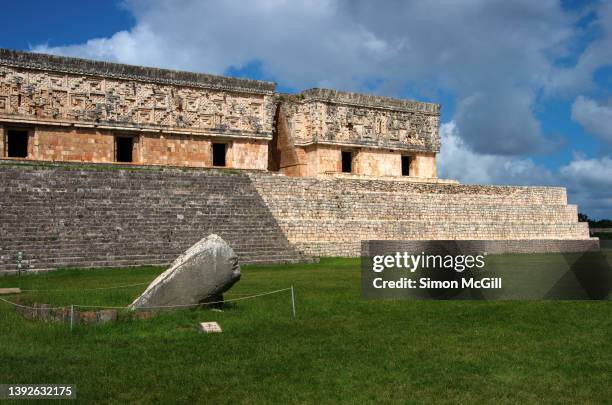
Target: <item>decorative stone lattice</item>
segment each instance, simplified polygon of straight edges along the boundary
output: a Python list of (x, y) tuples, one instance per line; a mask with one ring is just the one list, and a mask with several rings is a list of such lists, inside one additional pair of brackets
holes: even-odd
[(310, 89), (296, 96), (283, 96), (283, 112), (287, 119), (295, 146), (317, 143), (391, 148), (425, 152), (438, 152), (440, 147), (439, 134), (439, 104), (426, 103), (353, 93), (348, 93), (325, 89)]
[(0, 50), (0, 89), (0, 116), (20, 117), (34, 119), (39, 122), (49, 121), (81, 124), (86, 123), (104, 124), (114, 127), (130, 127), (212, 133), (237, 134), (254, 138), (271, 138), (274, 109), (273, 83), (219, 77), (208, 75), (105, 63), (101, 62)]

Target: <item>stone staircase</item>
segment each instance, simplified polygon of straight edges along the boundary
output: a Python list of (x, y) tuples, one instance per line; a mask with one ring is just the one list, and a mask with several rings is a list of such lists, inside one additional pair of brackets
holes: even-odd
[(477, 239), (507, 241), (526, 239), (532, 240), (589, 241), (588, 224), (577, 222), (577, 207), (567, 204), (565, 188), (488, 186), (345, 178), (294, 178), (272, 173), (209, 169), (169, 168), (134, 166), (28, 163), (0, 160), (0, 274), (15, 271), (17, 251), (23, 252), (25, 269), (38, 271), (66, 267), (95, 267), (167, 264), (195, 242), (211, 233), (217, 233), (233, 247), (243, 263), (281, 263), (310, 261), (312, 256), (359, 256), (361, 240)]
[(24, 269), (40, 271), (64, 267), (100, 267), (105, 266), (164, 265), (169, 263), (192, 244), (211, 233), (217, 233), (229, 243), (239, 256), (241, 263), (281, 263), (309, 261), (291, 246), (245, 173), (217, 170), (171, 169), (126, 167), (120, 168), (104, 165), (46, 164), (20, 164), (13, 162), (0, 161), (0, 272), (15, 271), (17, 252), (23, 252)]
[(429, 239), (532, 240), (589, 240), (588, 224), (577, 222), (577, 206), (567, 205), (565, 188), (535, 187), (518, 187), (417, 183), (379, 180), (349, 179), (319, 179), (291, 178), (270, 174), (250, 174), (253, 182), (290, 242), (306, 254), (318, 256), (359, 256), (361, 240), (425, 240)]

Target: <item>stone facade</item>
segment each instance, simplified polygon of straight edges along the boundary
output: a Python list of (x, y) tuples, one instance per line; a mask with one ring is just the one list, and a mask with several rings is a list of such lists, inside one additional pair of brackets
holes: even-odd
[(175, 71), (20, 52), (0, 49), (0, 124), (2, 131), (0, 144), (4, 157), (11, 157), (7, 141), (11, 131), (27, 131), (27, 159), (35, 160), (107, 163), (125, 161), (119, 158), (117, 138), (131, 138), (128, 162), (136, 164), (213, 167), (213, 143), (225, 143), (225, 167), (278, 171), (288, 175), (319, 176), (342, 172), (342, 152), (351, 152), (351, 174), (371, 176), (402, 176), (402, 156), (409, 156), (409, 178), (436, 178), (435, 157), (439, 150), (439, 105), (435, 104), (319, 89), (312, 89), (293, 96), (276, 93), (274, 83)]
[(212, 166), (212, 142), (227, 144), (227, 167), (267, 170), (268, 143), (272, 138), (276, 100), (273, 83), (180, 72), (10, 51), (0, 49), (0, 122), (3, 128), (2, 149), (7, 158), (6, 138), (8, 130), (26, 130), (29, 134), (27, 159), (36, 160), (96, 162), (116, 162), (115, 137), (133, 137), (131, 163), (189, 166)]
[(0, 50), (0, 113), (3, 118), (38, 124), (68, 124), (78, 127), (93, 127), (145, 131), (164, 131), (186, 134), (216, 135), (270, 139), (275, 104), (273, 83), (133, 66), (4, 50)]
[(410, 177), (436, 178), (435, 156), (439, 151), (439, 105), (419, 102), (322, 89), (312, 89), (293, 96), (283, 94), (277, 116), (278, 141), (275, 146), (279, 170), (287, 175), (314, 176), (342, 171), (341, 151), (352, 153), (352, 173), (375, 176), (402, 176), (401, 155), (410, 157)]
[[(217, 233), (226, 240), (245, 264), (307, 261), (312, 256), (358, 256), (361, 240), (477, 239), (482, 240), (560, 240), (559, 249), (590, 245), (588, 225), (577, 221), (577, 208), (567, 204), (565, 188), (466, 186), (452, 180), (436, 179), (436, 156), (440, 149), (439, 126), (440, 105), (322, 89), (308, 90), (296, 95), (277, 94), (273, 83), (0, 50), (0, 149), (4, 154), (0, 164), (0, 272), (15, 271), (17, 252), (23, 252), (27, 270), (45, 270), (68, 266), (88, 267), (166, 264), (206, 234)], [(244, 170), (205, 169), (215, 165)], [(541, 242), (544, 250), (558, 245)], [(498, 245), (513, 250), (516, 244)], [(572, 244), (573, 239), (589, 242)]]
[(554, 240), (507, 246), (510, 251), (531, 246), (566, 248), (578, 240), (590, 241), (587, 224), (577, 222), (577, 206), (567, 204), (565, 188), (529, 187), (471, 186), (456, 184), (358, 178), (303, 178), (258, 171), (73, 164), (35, 164), (0, 160), (0, 275), (15, 272), (17, 252), (23, 252), (24, 270), (37, 271), (69, 266), (86, 267), (168, 264), (200, 238), (214, 232), (222, 236), (238, 255), (241, 263), (264, 263), (304, 261), (313, 256), (359, 256), (361, 240), (479, 239), (484, 240)]
[(0, 160), (0, 276), (4, 270), (16, 271), (16, 256), (19, 251), (23, 252), (25, 270), (45, 270), (68, 266), (89, 267), (122, 266), (169, 263), (204, 236), (215, 233), (227, 241), (238, 255), (241, 263), (275, 263), (308, 261), (289, 242), (244, 171), (217, 169), (153, 167), (149, 166), (119, 166), (106, 164), (46, 163)]
[[(361, 240), (462, 240), (466, 239), (489, 240), (589, 240), (588, 223), (577, 222), (577, 206), (567, 204), (566, 189), (557, 187), (522, 187), (471, 185), (374, 179), (329, 178), (293, 178), (277, 175), (264, 176), (251, 174), (252, 181), (289, 241), (306, 254), (317, 256), (359, 256)], [(533, 247), (557, 246), (558, 250), (565, 245), (553, 243), (534, 242)]]

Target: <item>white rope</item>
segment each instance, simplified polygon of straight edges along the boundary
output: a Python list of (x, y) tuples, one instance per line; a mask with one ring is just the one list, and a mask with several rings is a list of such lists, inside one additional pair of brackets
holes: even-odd
[[(258, 294), (245, 297), (224, 300), (212, 302), (199, 303), (195, 304), (182, 304), (162, 306), (153, 306), (134, 308), (140, 310), (153, 309), (170, 308), (187, 307), (191, 307), (221, 303), (231, 302), (255, 298), (259, 297), (273, 294), (285, 291), (291, 290), (290, 286), (289, 288), (282, 289)], [(130, 309), (130, 306), (105, 306), (83, 305), (74, 305), (75, 307), (88, 308), (95, 308), (118, 309)]]
[(252, 295), (259, 294), (258, 292), (238, 293), (236, 293), (229, 291), (231, 292), (226, 292), (222, 294), (225, 296), (248, 296)]
[(36, 292), (69, 291), (84, 291), (105, 290), (116, 289), (144, 285), (150, 284), (150, 282), (141, 282), (143, 283), (138, 283), (123, 285), (104, 287), (93, 288), (79, 289), (22, 289), (21, 292)]
[(22, 305), (14, 302), (12, 302), (0, 297), (0, 300), (12, 305), (23, 308), (35, 310), (52, 310), (68, 308), (68, 306), (60, 307), (34, 307)]
[[(230, 302), (245, 300), (278, 293), (285, 291), (291, 290), (291, 287), (282, 289), (253, 295), (249, 296), (212, 302), (193, 304), (182, 304), (162, 306), (154, 306), (135, 308), (139, 310), (167, 308), (190, 307)], [(0, 300), (4, 302), (18, 307), (37, 310), (63, 309), (71, 306), (55, 307), (48, 307), (40, 308), (27, 306), (12, 302), (0, 297)], [(73, 305), (74, 307), (87, 308), (117, 309), (129, 309), (129, 306), (107, 306), (85, 305)]]

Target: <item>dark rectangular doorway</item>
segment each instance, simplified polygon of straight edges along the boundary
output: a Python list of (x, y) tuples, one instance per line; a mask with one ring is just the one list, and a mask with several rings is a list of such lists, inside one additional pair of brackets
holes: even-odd
[(348, 151), (342, 151), (341, 153), (342, 165), (342, 172), (345, 173), (351, 173), (352, 171), (352, 152)]
[(7, 145), (7, 157), (18, 158), (27, 158), (28, 154), (28, 138), (29, 134), (27, 130), (7, 130), (7, 135), (6, 139)]
[(119, 162), (127, 162), (125, 163), (133, 162), (133, 137), (116, 137), (116, 161)]
[(224, 167), (226, 166), (226, 144), (222, 143), (213, 143), (212, 147), (213, 149), (213, 166), (217, 166)]
[(410, 171), (411, 157), (409, 156), (401, 156), (401, 168), (402, 176), (408, 176), (410, 175)]

